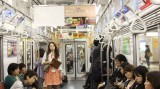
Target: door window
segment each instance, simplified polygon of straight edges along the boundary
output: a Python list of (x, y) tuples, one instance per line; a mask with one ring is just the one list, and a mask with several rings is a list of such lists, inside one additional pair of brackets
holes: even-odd
[[(139, 56), (137, 63), (139, 65), (143, 65), (145, 66), (152, 71), (159, 70), (159, 60), (158, 45), (158, 33), (157, 31), (153, 31), (151, 32), (147, 32), (146, 34), (142, 34), (138, 35), (138, 42), (139, 52), (137, 53)], [(150, 54), (152, 55), (149, 55)]]
[(74, 70), (73, 66), (74, 68), (73, 63), (73, 59), (74, 61), (73, 56), (73, 45), (71, 44), (66, 44), (65, 47), (65, 54), (66, 64), (65, 62), (66, 66), (66, 69), (67, 73), (71, 73), (71, 75), (74, 71)]

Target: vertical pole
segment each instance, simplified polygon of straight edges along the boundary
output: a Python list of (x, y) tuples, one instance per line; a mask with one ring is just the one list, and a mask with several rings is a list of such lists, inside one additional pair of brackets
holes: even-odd
[[(112, 58), (114, 58), (115, 54), (114, 55), (114, 50), (115, 48), (114, 47), (115, 41), (112, 40)], [(115, 62), (113, 60), (112, 65), (113, 63), (112, 67), (112, 71), (114, 71), (115, 67)]]
[(3, 56), (3, 37), (0, 37), (0, 66), (1, 64), (0, 71), (0, 81), (4, 81), (4, 69)]
[(133, 65), (136, 66), (137, 66), (137, 49), (136, 36), (134, 33), (132, 37), (133, 37)]
[[(160, 52), (160, 24), (158, 24), (158, 43), (159, 45), (158, 44), (159, 54)], [(159, 71), (160, 69), (160, 64), (159, 66)], [(159, 60), (159, 65), (160, 63), (160, 59)], [(160, 54), (159, 57), (160, 58)]]
[(77, 59), (78, 55), (77, 54), (77, 50), (76, 46), (77, 48), (75, 41), (75, 39), (73, 37), (74, 42), (73, 46), (74, 45), (75, 58), (75, 68), (74, 66), (75, 70), (75, 80), (77, 80), (77, 70), (78, 64), (77, 63), (78, 59), (77, 61), (78, 57)]
[(103, 50), (103, 42), (100, 42), (100, 59), (101, 63), (100, 61), (101, 65), (101, 78), (103, 82), (103, 58), (102, 60), (103, 56), (102, 58), (103, 54), (102, 56)]
[(107, 64), (107, 84), (106, 89), (109, 89), (109, 55), (110, 57), (109, 52), (110, 45), (112, 41), (112, 40), (114, 37), (119, 31), (118, 29), (117, 31), (112, 34), (114, 35), (112, 35), (110, 40), (108, 41), (107, 54), (106, 53), (107, 57), (107, 60), (106, 58)]

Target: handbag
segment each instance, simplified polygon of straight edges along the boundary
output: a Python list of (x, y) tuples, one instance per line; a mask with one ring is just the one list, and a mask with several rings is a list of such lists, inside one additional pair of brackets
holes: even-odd
[(58, 69), (60, 67), (61, 63), (61, 62), (57, 60), (54, 58), (53, 58), (51, 63), (49, 64), (56, 69)]
[(147, 52), (147, 56), (150, 57), (152, 56), (152, 54), (149, 50), (149, 52)]
[(48, 72), (49, 70), (50, 64), (44, 64), (42, 65), (42, 69), (44, 72)]

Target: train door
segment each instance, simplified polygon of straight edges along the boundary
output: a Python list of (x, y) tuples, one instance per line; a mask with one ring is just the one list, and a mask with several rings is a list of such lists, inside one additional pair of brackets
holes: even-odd
[[(137, 59), (137, 65), (142, 65), (146, 66), (149, 70), (154, 71), (159, 71), (159, 52), (158, 48), (159, 50), (158, 46), (159, 48), (158, 39), (158, 32), (157, 28), (155, 29), (153, 29), (146, 32), (146, 34), (139, 34), (137, 37), (137, 44), (138, 42), (137, 46), (138, 44), (137, 51), (138, 49), (137, 53), (138, 57), (137, 55), (138, 59), (137, 57), (138, 61)], [(146, 51), (147, 49), (151, 49), (150, 50), (152, 54), (152, 56), (148, 57)]]
[(69, 79), (74, 80), (80, 80), (84, 79), (82, 77), (86, 71), (86, 63), (87, 65), (86, 61), (87, 57), (86, 56), (86, 43), (84, 42), (68, 42), (64, 43), (64, 46), (63, 46), (65, 50), (64, 52), (65, 56), (64, 59), (65, 57), (65, 64), (64, 62), (65, 66), (65, 70), (67, 75)]

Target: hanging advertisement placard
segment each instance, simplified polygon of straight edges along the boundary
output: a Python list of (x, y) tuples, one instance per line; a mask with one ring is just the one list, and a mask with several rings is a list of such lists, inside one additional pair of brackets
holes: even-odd
[(95, 18), (96, 17), (95, 6), (96, 5), (74, 5), (70, 6), (67, 6), (63, 7), (65, 8), (65, 17), (94, 17)]
[(64, 12), (64, 6), (34, 6), (34, 22), (35, 26), (63, 26), (65, 25), (64, 21), (65, 23), (65, 19), (64, 16), (65, 18), (64, 14), (65, 10)]

